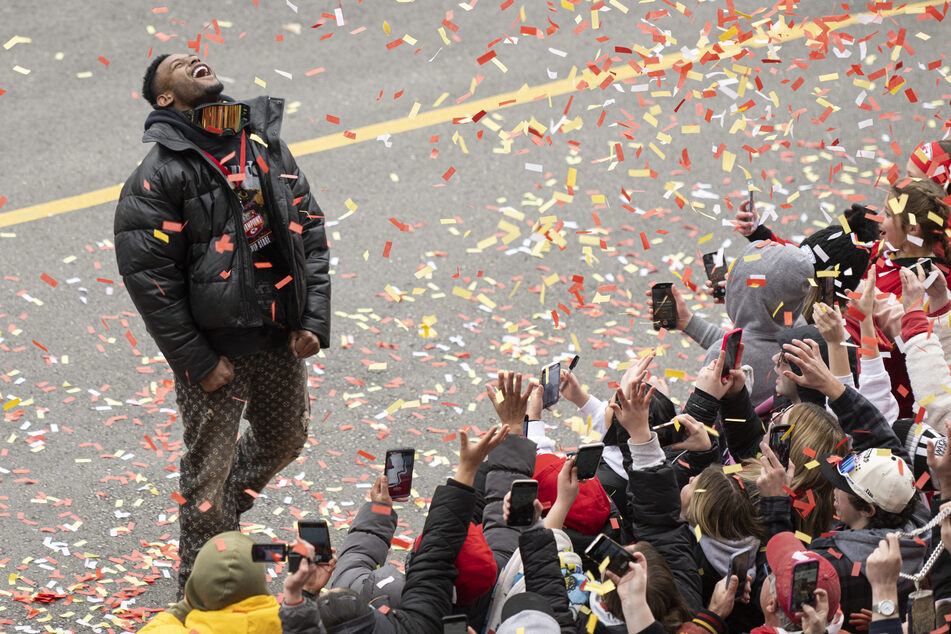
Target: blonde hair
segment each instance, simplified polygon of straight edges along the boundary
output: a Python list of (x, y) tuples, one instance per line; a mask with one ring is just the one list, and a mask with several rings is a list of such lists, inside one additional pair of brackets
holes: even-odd
[(697, 476), (694, 482), (695, 488), (684, 513), (685, 518), (689, 524), (699, 527), (702, 534), (716, 539), (729, 540), (739, 540), (753, 535), (762, 540), (765, 535), (760, 517), (741, 479), (737, 476), (725, 474), (722, 465), (715, 464), (709, 466)]
[[(800, 511), (794, 507), (791, 518), (794, 529), (816, 538), (832, 525), (834, 512), (833, 487), (814, 464), (812, 469), (805, 465), (819, 459), (825, 452), (845, 456), (849, 448), (845, 434), (835, 417), (820, 406), (812, 403), (802, 403), (792, 406), (787, 412), (784, 423), (792, 426), (789, 437), (790, 444), (789, 459), (796, 466), (791, 489), (806, 500), (810, 490), (816, 506), (803, 517)], [(758, 458), (744, 460), (742, 475), (745, 482), (755, 490), (755, 483), (763, 468)], [(758, 490), (755, 495), (758, 501)]]

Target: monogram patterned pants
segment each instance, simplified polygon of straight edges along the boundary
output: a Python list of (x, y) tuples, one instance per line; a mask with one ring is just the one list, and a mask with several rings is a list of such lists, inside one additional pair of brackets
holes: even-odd
[[(187, 500), (180, 510), (180, 548), (179, 588), (182, 593), (198, 552), (207, 540), (221, 532), (238, 530), (239, 515), (252, 507), (254, 499), (244, 492), (249, 489), (258, 492), (279, 472), (298, 456), (306, 440), (310, 411), (305, 363), (293, 355), (286, 346), (234, 359), (234, 378), (232, 382), (212, 393), (207, 393), (199, 386), (180, 382), (176, 384), (177, 401), (184, 428), (184, 442), (187, 450), (181, 461), (181, 495)], [(238, 439), (239, 425), (243, 414), (251, 425)]]

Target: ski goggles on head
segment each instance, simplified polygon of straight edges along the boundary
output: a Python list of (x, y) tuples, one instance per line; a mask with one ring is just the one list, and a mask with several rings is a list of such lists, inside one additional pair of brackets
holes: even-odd
[(208, 104), (185, 112), (185, 116), (193, 123), (207, 131), (216, 134), (234, 134), (242, 130), (249, 122), (250, 109), (247, 104), (238, 102)]

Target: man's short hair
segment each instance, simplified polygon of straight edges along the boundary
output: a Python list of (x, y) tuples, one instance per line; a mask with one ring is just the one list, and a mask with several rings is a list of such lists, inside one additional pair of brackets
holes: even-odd
[(142, 96), (154, 107), (157, 102), (157, 96), (156, 77), (158, 66), (171, 54), (161, 54), (153, 59), (147, 68), (143, 78), (142, 91)]

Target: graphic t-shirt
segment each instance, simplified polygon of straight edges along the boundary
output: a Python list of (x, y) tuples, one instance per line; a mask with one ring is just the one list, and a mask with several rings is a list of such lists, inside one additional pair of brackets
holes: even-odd
[(252, 254), (257, 300), (266, 324), (272, 326), (285, 326), (286, 319), (287, 290), (291, 284), (281, 284), (287, 276), (285, 263), (274, 242), (274, 235), (263, 193), (254, 143), (241, 136), (236, 136), (232, 151), (218, 159), (225, 170), (231, 174), (228, 178), (242, 207), (242, 220), (245, 237)]

